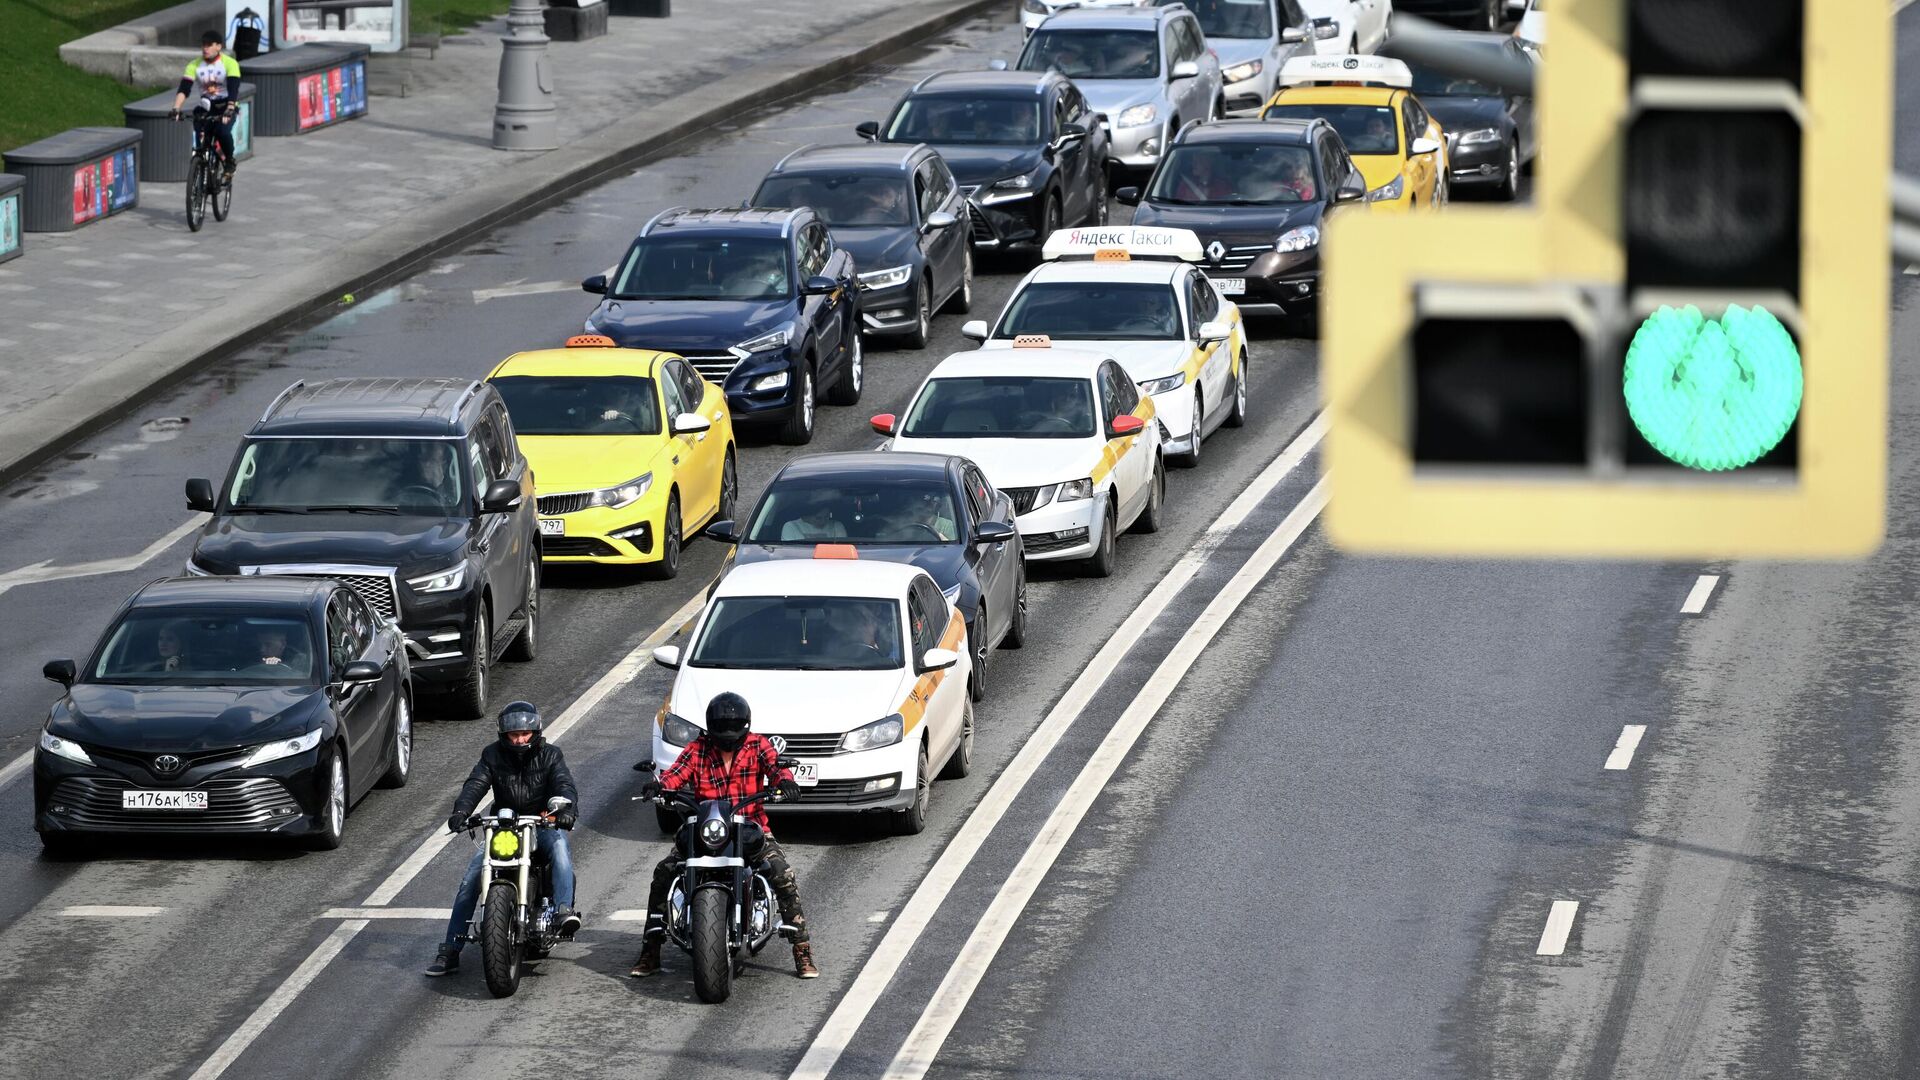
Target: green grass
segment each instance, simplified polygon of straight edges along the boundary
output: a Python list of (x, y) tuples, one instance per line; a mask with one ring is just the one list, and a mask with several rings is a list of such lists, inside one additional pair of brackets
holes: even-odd
[(488, 18), (506, 13), (510, 0), (409, 0), (411, 32), (415, 34), (441, 33), (445, 34), (464, 29)]
[(72, 127), (91, 125), (118, 126), (123, 123), (121, 106), (159, 88), (133, 89), (103, 76), (92, 75), (66, 65), (57, 54), (60, 44), (179, 2), (175, 0), (0, 0), (0, 67), (7, 88), (0, 95), (0, 148), (14, 148)]

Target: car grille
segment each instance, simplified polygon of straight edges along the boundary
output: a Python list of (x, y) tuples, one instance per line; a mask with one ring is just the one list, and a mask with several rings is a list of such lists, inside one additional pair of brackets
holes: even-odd
[(155, 758), (162, 756), (162, 752), (139, 752), (89, 746), (88, 751), (94, 758), (116, 761), (137, 766), (156, 776), (169, 781), (191, 769), (226, 759), (238, 759), (252, 752), (252, 747), (241, 747), (195, 753), (180, 752), (167, 755), (177, 758), (182, 764), (171, 772), (162, 773), (153, 766)]
[(996, 240), (997, 236), (991, 226), (980, 212), (970, 210), (969, 215), (971, 236), (972, 240), (986, 242)]
[(619, 552), (603, 540), (591, 537), (548, 537), (543, 539), (541, 549), (542, 557), (619, 556)]
[(1013, 503), (1017, 514), (1024, 514), (1030, 512), (1034, 507), (1039, 494), (1044, 489), (1039, 487), (1029, 487), (1025, 488), (1002, 488), (1003, 493), (1007, 494)]
[(593, 492), (576, 492), (539, 497), (537, 501), (538, 510), (541, 515), (552, 516), (571, 513), (588, 508)]
[(842, 752), (840, 748), (843, 740), (842, 733), (828, 733), (824, 734), (797, 734), (776, 736), (786, 743), (782, 752), (796, 756), (813, 757), (834, 756)]
[(708, 354), (680, 353), (680, 355), (690, 363), (705, 380), (719, 386), (723, 385), (728, 376), (740, 362), (739, 358), (730, 353)]
[(1270, 242), (1258, 244), (1228, 246), (1219, 262), (1215, 262), (1209, 257), (1203, 268), (1209, 275), (1234, 274), (1245, 271), (1254, 259), (1264, 252), (1272, 250), (1274, 245)]
[(1027, 554), (1042, 554), (1067, 549), (1087, 543), (1087, 535), (1082, 535), (1068, 539), (1061, 539), (1055, 534), (1038, 534), (1022, 538), (1023, 551)]
[(247, 831), (276, 826), (300, 815), (301, 811), (297, 800), (277, 778), (214, 778), (190, 788), (209, 792), (208, 811), (149, 810), (144, 812), (121, 808), (121, 793), (135, 787), (124, 779), (104, 778), (68, 778), (58, 783), (48, 803), (66, 809), (55, 817), (73, 827), (131, 832), (159, 832), (203, 830), (224, 831)]
[(822, 780), (813, 786), (801, 788), (798, 802), (802, 804), (832, 803), (837, 804), (883, 801), (898, 794), (898, 786), (882, 791), (869, 793), (861, 791), (865, 784), (874, 776), (851, 779)]

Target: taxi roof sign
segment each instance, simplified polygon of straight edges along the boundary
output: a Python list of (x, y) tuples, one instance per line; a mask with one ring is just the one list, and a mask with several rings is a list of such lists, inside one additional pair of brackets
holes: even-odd
[(1050, 336), (1043, 334), (1021, 334), (1014, 337), (1012, 347), (1017, 349), (1022, 348), (1047, 349), (1052, 347)]
[(852, 544), (832, 543), (820, 543), (815, 545), (813, 558), (823, 560), (858, 560), (857, 550)]
[(1099, 226), (1055, 230), (1043, 245), (1042, 255), (1045, 260), (1083, 258), (1095, 261), (1129, 261), (1139, 259), (1170, 259), (1198, 263), (1203, 257), (1202, 247), (1196, 233), (1186, 229), (1144, 226)]
[(1315, 85), (1361, 85), (1384, 86), (1402, 90), (1411, 89), (1412, 73), (1404, 61), (1385, 57), (1347, 54), (1338, 55), (1294, 57), (1282, 65), (1279, 82), (1284, 87)]
[(610, 337), (604, 335), (590, 334), (580, 334), (566, 338), (565, 347), (570, 348), (583, 348), (587, 347), (604, 348), (610, 348), (617, 347), (617, 343)]

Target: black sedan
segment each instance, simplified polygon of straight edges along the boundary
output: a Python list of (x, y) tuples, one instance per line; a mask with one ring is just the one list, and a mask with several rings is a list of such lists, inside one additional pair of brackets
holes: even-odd
[(995, 647), (1020, 648), (1026, 635), (1026, 584), (1023, 547), (1013, 523), (1015, 512), (1010, 497), (993, 487), (970, 460), (942, 455), (869, 451), (816, 455), (791, 462), (774, 477), (742, 529), (732, 522), (714, 522), (705, 535), (734, 545), (726, 564), (813, 557), (818, 544), (852, 544), (859, 557), (909, 563), (926, 570), (964, 617), (974, 658), (973, 697), (984, 696), (990, 651)]
[[(1538, 153), (1533, 97), (1427, 68), (1412, 60), (1406, 61), (1413, 74), (1413, 93), (1446, 131), (1449, 156), (1449, 185), (1454, 189), (1489, 188), (1498, 199), (1513, 200), (1518, 196), (1520, 173)], [(1484, 50), (1491, 58), (1534, 67), (1541, 61), (1537, 54), (1511, 35), (1498, 33), (1458, 33), (1448, 38), (1464, 47)], [(1396, 55), (1391, 40), (1379, 50), (1382, 56)]]
[(149, 583), (124, 605), (83, 666), (62, 658), (45, 664), (45, 675), (65, 688), (41, 735), (34, 763), (35, 826), (48, 850), (68, 850), (99, 834), (244, 834), (300, 837), (318, 849), (338, 847), (350, 805), (375, 786), (398, 787), (406, 782), (411, 764), (412, 732), (407, 663), (400, 634), (344, 584), (312, 577), (174, 578)]

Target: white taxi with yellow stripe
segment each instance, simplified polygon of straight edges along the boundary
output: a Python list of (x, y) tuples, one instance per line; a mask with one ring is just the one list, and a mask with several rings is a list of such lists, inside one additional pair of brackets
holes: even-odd
[(1084, 560), (1094, 577), (1113, 573), (1117, 534), (1129, 528), (1149, 533), (1159, 529), (1164, 499), (1164, 428), (1158, 423), (1153, 400), (1141, 394), (1133, 379), (1110, 352), (1056, 347), (1044, 336), (1019, 337), (1006, 349), (986, 349), (949, 356), (927, 377), (903, 415), (881, 414), (871, 420), (875, 431), (890, 436), (889, 449), (964, 456), (978, 465), (991, 483), (1012, 498), (1026, 558), (1030, 560)]
[(991, 330), (983, 320), (965, 323), (961, 332), (989, 349), (1009, 347), (1021, 335), (1044, 334), (1057, 346), (1086, 347), (1114, 356), (1153, 403), (1167, 434), (1166, 453), (1173, 462), (1190, 467), (1199, 463), (1203, 438), (1221, 426), (1241, 426), (1246, 420), (1248, 342), (1240, 311), (1196, 265), (1204, 256), (1198, 237), (1189, 229), (1113, 226), (1057, 230), (1043, 247), (1044, 262), (1020, 282)]
[(688, 646), (655, 649), (654, 662), (677, 671), (674, 686), (653, 724), (653, 761), (669, 764), (701, 732), (708, 702), (723, 691), (741, 694), (752, 708), (752, 729), (798, 760), (799, 798), (767, 808), (775, 812), (886, 812), (899, 832), (917, 833), (924, 827), (933, 777), (963, 777), (970, 769), (974, 720), (968, 686), (972, 672), (964, 619), (923, 569), (897, 562), (860, 559), (853, 545), (819, 544), (814, 558), (737, 565), (720, 580), (687, 637)]

